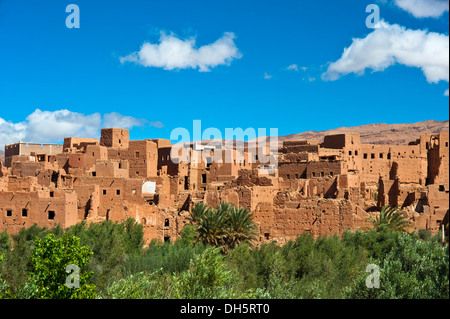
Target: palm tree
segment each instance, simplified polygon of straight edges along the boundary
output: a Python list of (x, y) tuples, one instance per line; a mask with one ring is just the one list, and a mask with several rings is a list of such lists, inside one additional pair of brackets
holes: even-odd
[(194, 223), (199, 222), (206, 214), (206, 212), (210, 209), (202, 202), (198, 203), (192, 208), (192, 209), (188, 218), (188, 220)]
[(398, 231), (402, 232), (407, 231), (407, 229), (411, 227), (411, 224), (409, 220), (404, 214), (402, 210), (398, 206), (392, 207), (386, 205), (382, 207), (379, 216), (375, 217), (371, 214), (370, 218), (368, 219), (372, 224), (374, 229), (378, 231), (385, 229), (392, 231)]
[(196, 229), (198, 233), (197, 237), (197, 241), (200, 241), (207, 245), (221, 246), (223, 244), (225, 224), (225, 214), (226, 210), (224, 208), (215, 210), (210, 208), (203, 203), (197, 203), (191, 211), (189, 220), (196, 225)]
[(246, 209), (233, 206), (231, 203), (221, 202), (215, 209), (209, 208), (204, 203), (199, 203), (195, 205), (190, 214), (190, 221), (194, 223), (198, 232), (197, 241), (201, 241), (206, 245), (221, 246), (225, 253), (229, 250), (244, 242), (248, 242), (252, 244), (256, 238), (257, 233), (255, 224), (253, 221), (253, 216)]
[(227, 239), (226, 246), (226, 250), (236, 248), (240, 243), (247, 242), (252, 244), (256, 241), (257, 233), (256, 226), (253, 220), (253, 216), (250, 212), (243, 208), (232, 207), (229, 212), (228, 219)]

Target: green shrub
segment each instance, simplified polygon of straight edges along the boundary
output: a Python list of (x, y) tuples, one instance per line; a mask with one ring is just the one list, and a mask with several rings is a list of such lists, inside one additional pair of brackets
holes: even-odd
[(378, 266), (380, 271), (379, 288), (368, 288), (366, 285), (366, 280), (369, 274), (363, 271), (355, 281), (353, 285), (346, 290), (346, 296), (350, 298), (370, 298), (391, 299), (442, 298), (449, 298), (449, 251), (448, 246), (443, 247), (435, 240), (423, 241), (417, 239), (416, 235), (412, 234), (401, 234), (396, 246), (382, 258), (374, 258), (369, 262)]
[[(87, 246), (81, 246), (79, 238), (73, 236), (63, 235), (58, 238), (53, 234), (48, 234), (44, 239), (36, 238), (34, 248), (30, 260), (31, 269), (29, 279), (29, 286), (33, 288), (34, 292), (31, 297), (42, 299), (62, 299), (95, 298), (95, 286), (87, 284), (87, 280), (92, 274), (80, 270), (86, 265), (92, 253)], [(75, 265), (79, 271), (75, 280), (75, 287), (71, 287), (67, 284), (68, 278), (71, 274), (68, 275), (67, 268), (70, 265)]]

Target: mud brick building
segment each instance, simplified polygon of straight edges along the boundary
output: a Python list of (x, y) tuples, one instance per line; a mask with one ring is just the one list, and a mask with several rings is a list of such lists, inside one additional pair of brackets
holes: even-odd
[(143, 225), (145, 239), (175, 240), (186, 223), (189, 212), (195, 203), (202, 202), (214, 206), (224, 200), (246, 208), (252, 212), (258, 227), (260, 243), (271, 239), (282, 243), (305, 232), (317, 235), (340, 233), (345, 229), (355, 229), (368, 226), (369, 213), (376, 214), (383, 205), (400, 206), (411, 219), (415, 227), (427, 229), (436, 234), (442, 225), (448, 223), (449, 199), (449, 133), (422, 134), (419, 139), (406, 145), (382, 145), (362, 144), (358, 133), (325, 136), (323, 142), (304, 140), (284, 142), (273, 155), (267, 150), (265, 156), (276, 156), (277, 165), (260, 164), (257, 154), (247, 148), (226, 147), (221, 144), (208, 147), (197, 143), (188, 145), (181, 160), (173, 161), (173, 146), (169, 140), (159, 139), (129, 140), (129, 130), (117, 128), (101, 129), (101, 139), (67, 137), (62, 145), (19, 143), (5, 146), (5, 164), (0, 164), (0, 229), (12, 234), (35, 223), (41, 226), (51, 227), (59, 223), (65, 228), (84, 220), (90, 223), (106, 220), (121, 222), (131, 217)]

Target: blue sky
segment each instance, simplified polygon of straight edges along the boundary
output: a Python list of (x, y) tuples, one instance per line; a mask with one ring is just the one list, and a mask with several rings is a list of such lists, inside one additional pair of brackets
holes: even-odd
[[(424, 7), (416, 8), (399, 5), (398, 0), (232, 1), (147, 1), (54, 0), (39, 1), (0, 0), (0, 136), (0, 145), (22, 139), (39, 142), (62, 141), (61, 136), (97, 135), (100, 127), (109, 124), (122, 124), (129, 127), (131, 139), (168, 138), (175, 127), (184, 127), (192, 131), (192, 120), (202, 120), (202, 128), (278, 128), (279, 135), (375, 123), (409, 123), (427, 120), (449, 120), (448, 72), (442, 76), (442, 64), (448, 66), (448, 9), (439, 15), (421, 17), (418, 13), (442, 0), (423, 0)], [(139, 51), (145, 41), (159, 49), (162, 33), (182, 42), (194, 38), (193, 50), (210, 45), (232, 33), (227, 49), (238, 50), (222, 63), (211, 64), (205, 73), (198, 67), (178, 67), (152, 66), (154, 56), (148, 56), (145, 63), (120, 60)], [(376, 30), (367, 28), (365, 7), (372, 3), (379, 5), (381, 19), (390, 26), (395, 25), (410, 31), (412, 39), (417, 39), (417, 47), (401, 53), (386, 44), (394, 39), (396, 44), (407, 32), (394, 30), (369, 37)], [(394, 56), (392, 64), (364, 67), (364, 59), (379, 51), (372, 45), (377, 38), (383, 50)], [(65, 7), (71, 3), (77, 4), (80, 10), (80, 28), (67, 28)], [(433, 51), (423, 58), (415, 55), (426, 41), (440, 52), (444, 49), (446, 40), (447, 57), (445, 61)], [(350, 47), (356, 38), (368, 40), (359, 48), (355, 47), (345, 61), (341, 59), (344, 49)], [(340, 74), (331, 80), (325, 76), (332, 68)], [(348, 70), (363, 67), (364, 73)], [(422, 68), (430, 61), (432, 65), (427, 71)]]

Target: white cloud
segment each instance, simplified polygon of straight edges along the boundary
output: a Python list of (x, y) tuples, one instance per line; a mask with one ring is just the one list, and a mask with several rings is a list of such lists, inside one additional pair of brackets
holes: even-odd
[(76, 137), (99, 138), (101, 127), (113, 127), (130, 128), (136, 126), (141, 125), (142, 121), (129, 116), (125, 116), (118, 113), (114, 113), (104, 114), (103, 119), (101, 114), (97, 113), (89, 115), (85, 115), (81, 113), (72, 112), (66, 109), (54, 111), (43, 111), (37, 109), (26, 117), (25, 121), (17, 123), (13, 123), (0, 117), (0, 149), (6, 144), (16, 143), (21, 140), (26, 142), (49, 143), (59, 143), (63, 141), (64, 137)]
[(449, 89), (448, 89), (444, 92), (444, 96), (449, 96)]
[(449, 0), (394, 0), (395, 4), (402, 9), (408, 12), (417, 18), (421, 18), (430, 17), (437, 18), (449, 10)]
[(164, 127), (164, 124), (162, 122), (158, 121), (153, 121), (149, 123), (149, 126), (154, 126), (152, 127), (160, 128)]
[(98, 112), (91, 115), (86, 115), (79, 113), (72, 112), (68, 110), (47, 111), (43, 111), (37, 109), (26, 118), (27, 127), (25, 133), (24, 140), (33, 142), (37, 139), (40, 141), (55, 141), (65, 137), (70, 137), (74, 136), (83, 137), (91, 137), (96, 135), (99, 127), (101, 126), (101, 116)]
[(267, 73), (264, 73), (264, 79), (271, 79), (272, 77), (273, 76)]
[(304, 66), (300, 67), (296, 64), (293, 64), (286, 67), (286, 70), (296, 71), (303, 70), (301, 71), (306, 71), (308, 68)]
[(103, 127), (108, 128), (112, 127), (125, 128), (130, 128), (134, 126), (140, 126), (143, 122), (143, 120), (140, 120), (135, 118), (131, 116), (125, 116), (121, 114), (115, 112), (111, 112), (113, 113), (104, 114), (103, 119)]
[(335, 62), (330, 64), (326, 72), (322, 74), (322, 79), (327, 80), (336, 80), (340, 77), (350, 73), (363, 74), (366, 69), (371, 69), (374, 71), (382, 71), (396, 63), (412, 67), (416, 67), (421, 69), (429, 83), (436, 83), (440, 81), (449, 81), (449, 36), (424, 30), (411, 30), (396, 24), (391, 25), (381, 20), (380, 26), (364, 38), (355, 38), (350, 46), (345, 49), (340, 59)]
[(16, 123), (8, 122), (1, 118), (0, 119), (0, 148), (3, 148), (4, 145), (19, 141), (23, 139), (25, 135), (26, 127), (26, 123), (22, 122), (20, 123)]
[(148, 67), (153, 67), (162, 68), (166, 70), (183, 69), (189, 68), (198, 69), (202, 72), (206, 72), (219, 65), (229, 65), (233, 59), (238, 59), (243, 56), (239, 51), (234, 42), (235, 35), (231, 32), (227, 32), (220, 38), (213, 43), (195, 49), (196, 39), (193, 37), (183, 40), (176, 37), (172, 34), (167, 34), (161, 31), (160, 43), (156, 45), (145, 41), (140, 50), (120, 58), (121, 63), (132, 62)]
[(303, 79), (304, 81), (313, 82), (317, 79), (314, 77), (308, 76), (310, 77), (303, 77)]

